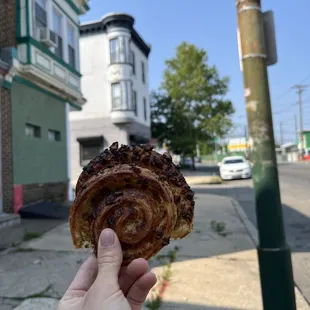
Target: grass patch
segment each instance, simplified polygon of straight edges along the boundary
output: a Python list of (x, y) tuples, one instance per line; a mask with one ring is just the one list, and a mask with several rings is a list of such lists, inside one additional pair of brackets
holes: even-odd
[(219, 235), (223, 237), (227, 236), (226, 228), (226, 224), (224, 222), (220, 221), (218, 221), (212, 220), (210, 223), (212, 230), (218, 234)]
[(24, 234), (23, 241), (27, 241), (40, 237), (42, 234), (38, 232), (27, 232)]
[(162, 299), (165, 292), (170, 282), (172, 275), (171, 267), (173, 262), (176, 260), (178, 249), (179, 251), (178, 247), (175, 247), (174, 250), (169, 251), (167, 256), (161, 255), (157, 256), (156, 259), (162, 263), (165, 266), (162, 275), (158, 277), (158, 281), (157, 284), (154, 289), (152, 289), (150, 298), (146, 303), (146, 308), (151, 310), (155, 310), (159, 309), (162, 303)]

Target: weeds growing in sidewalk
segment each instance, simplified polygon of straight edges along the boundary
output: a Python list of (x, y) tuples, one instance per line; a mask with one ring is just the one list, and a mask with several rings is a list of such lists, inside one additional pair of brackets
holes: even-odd
[(219, 235), (223, 237), (225, 237), (227, 235), (226, 228), (226, 224), (224, 222), (220, 221), (219, 222), (214, 220), (213, 220), (210, 222), (212, 230), (218, 234)]
[(23, 239), (23, 241), (28, 241), (32, 239), (37, 238), (41, 236), (41, 233), (37, 232), (25, 232)]
[(162, 303), (162, 299), (171, 279), (172, 275), (171, 267), (173, 262), (176, 260), (177, 255), (178, 247), (175, 247), (174, 250), (169, 251), (167, 256), (161, 255), (157, 256), (156, 259), (161, 262), (165, 266), (162, 275), (158, 277), (158, 281), (156, 287), (151, 291), (151, 295), (150, 299), (146, 302), (146, 308), (151, 310), (155, 310), (159, 309)]
[(36, 249), (30, 248), (18, 248), (14, 250), (14, 253), (23, 252), (32, 252), (36, 251)]

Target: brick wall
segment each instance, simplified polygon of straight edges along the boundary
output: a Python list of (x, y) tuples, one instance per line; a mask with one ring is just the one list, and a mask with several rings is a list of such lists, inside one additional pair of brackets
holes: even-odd
[(10, 90), (1, 87), (1, 108), (2, 134), (2, 171), (3, 193), (3, 206), (4, 212), (10, 213), (13, 212), (13, 179), (12, 156), (12, 132), (11, 111)]
[[(1, 107), (0, 109), (2, 125), (2, 171), (3, 177), (2, 181), (3, 185), (3, 211), (9, 213), (13, 212), (13, 180), (12, 157), (12, 132), (11, 107), (10, 90), (1, 87)], [(11, 47), (16, 46), (16, 0), (0, 0), (0, 48)]]
[(40, 201), (63, 202), (67, 201), (67, 182), (60, 182), (56, 183), (36, 184), (23, 184), (23, 205), (25, 205)]
[(16, 45), (16, 0), (0, 0), (0, 47), (11, 47)]

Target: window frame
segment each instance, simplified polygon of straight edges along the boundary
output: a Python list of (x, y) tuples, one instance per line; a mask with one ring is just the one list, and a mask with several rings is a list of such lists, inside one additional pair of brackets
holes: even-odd
[[(110, 65), (115, 64), (132, 64), (131, 57), (130, 40), (127, 36), (123, 35), (118, 35), (120, 36), (116, 36), (109, 38), (109, 51)], [(115, 44), (112, 43), (115, 42)]]
[[(42, 135), (42, 133), (41, 126), (35, 125), (31, 123), (27, 123), (29, 122), (25, 123), (25, 135), (26, 137), (30, 137), (36, 139), (40, 139)], [(27, 133), (27, 127), (29, 131), (30, 130), (33, 130), (33, 134), (31, 134)]]
[[(111, 84), (111, 99), (112, 107), (112, 111), (115, 111), (122, 110), (122, 86), (120, 82), (116, 82)], [(114, 88), (117, 84), (119, 87), (119, 93), (120, 91), (119, 99), (120, 103), (119, 101), (119, 106), (120, 107), (116, 108), (115, 99), (116, 99), (113, 95), (113, 86)], [(118, 97), (117, 98), (118, 100)]]
[(142, 77), (141, 75), (142, 81), (145, 85), (146, 81), (145, 70), (145, 62), (143, 61), (141, 61), (141, 73)]
[[(91, 137), (77, 138), (77, 140), (79, 144), (79, 148), (80, 164), (82, 167), (88, 164), (91, 160), (97, 156), (103, 151), (104, 145), (104, 141), (103, 136), (98, 136), (96, 137)], [(95, 152), (91, 154), (86, 158), (85, 159), (84, 149), (88, 147), (98, 148), (98, 152)]]
[[(57, 38), (57, 47), (54, 48), (54, 52), (56, 56), (62, 59), (64, 59), (64, 15), (54, 6), (53, 5), (52, 14), (52, 31), (56, 34)], [(59, 34), (55, 29), (55, 26), (54, 21), (55, 23), (54, 15), (55, 13), (59, 18), (60, 16), (60, 25), (58, 25), (60, 29), (59, 28), (60, 32)], [(59, 44), (61, 41), (61, 49), (59, 49)], [(57, 51), (61, 51), (59, 55)]]
[(132, 67), (132, 74), (135, 75), (136, 75), (136, 66), (135, 55), (134, 51), (131, 50), (130, 53), (132, 55), (130, 55)]
[[(109, 44), (110, 60), (110, 64), (115, 64), (119, 62), (118, 57), (118, 52), (119, 48), (118, 37), (114, 37), (116, 38), (112, 38), (109, 40)], [(113, 58), (112, 55), (113, 55), (112, 50), (112, 42), (116, 42), (115, 47), (115, 55)]]
[[(34, 0), (34, 8), (33, 12), (34, 16), (34, 24), (36, 29), (44, 28), (48, 28), (48, 13), (47, 4), (47, 0), (42, 0), (44, 3), (44, 7), (42, 7), (41, 2), (38, 0)], [(45, 15), (45, 20), (43, 21), (39, 15), (38, 17), (37, 9), (37, 5), (40, 9), (40, 10), (44, 11)], [(40, 24), (39, 26), (37, 23), (38, 21)]]
[(147, 101), (146, 97), (143, 97), (143, 102), (144, 116), (144, 120), (147, 121), (148, 121), (147, 108)]
[[(48, 140), (50, 141), (54, 141), (58, 142), (61, 141), (61, 132), (58, 130), (52, 129), (48, 129)], [(54, 138), (52, 139), (50, 138), (50, 134), (54, 134)]]
[(132, 92), (132, 103), (133, 109), (135, 116), (138, 116), (138, 111), (137, 96), (137, 92), (138, 91), (134, 90)]
[[(77, 69), (77, 62), (78, 64), (77, 58), (78, 48), (77, 43), (78, 39), (76, 35), (76, 27), (69, 21), (67, 21), (67, 29), (66, 27), (67, 35), (67, 48), (68, 64), (74, 68), (75, 69)], [(72, 38), (73, 40), (72, 44), (69, 43), (69, 29), (73, 30), (72, 31)], [(72, 60), (74, 61), (71, 61), (70, 52), (70, 47), (74, 53), (73, 52), (73, 56)]]

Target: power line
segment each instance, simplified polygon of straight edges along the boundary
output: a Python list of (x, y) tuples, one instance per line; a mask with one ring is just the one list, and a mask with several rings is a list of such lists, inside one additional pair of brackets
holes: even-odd
[[(285, 91), (282, 94), (276, 98), (276, 102), (277, 101), (281, 99), (291, 92), (293, 89), (294, 88), (290, 87)], [(300, 85), (304, 83), (310, 78), (310, 74), (306, 76), (299, 84)]]

